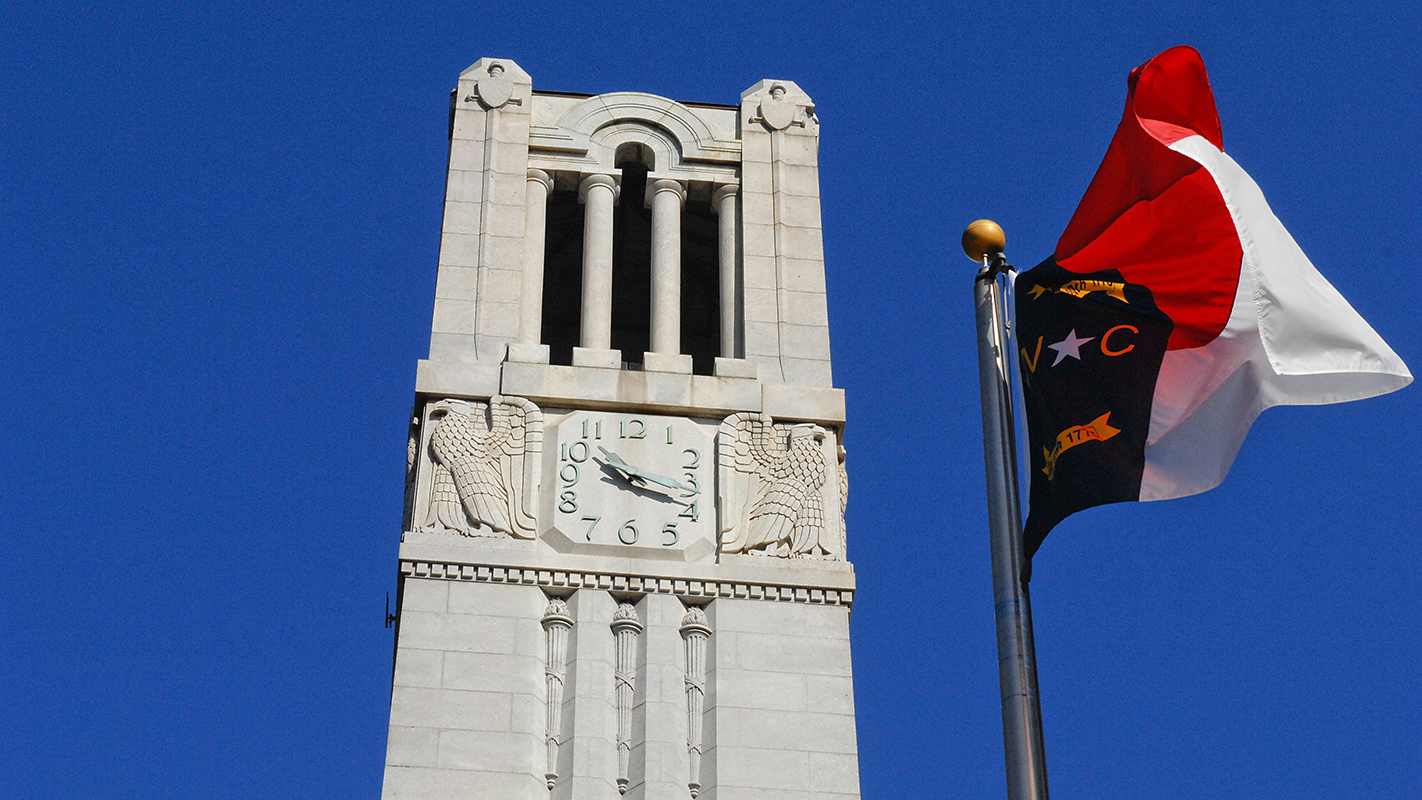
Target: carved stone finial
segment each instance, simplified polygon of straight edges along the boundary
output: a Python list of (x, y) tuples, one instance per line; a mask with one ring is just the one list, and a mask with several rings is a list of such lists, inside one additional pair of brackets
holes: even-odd
[(629, 603), (619, 603), (613, 615), (612, 627), (616, 629), (620, 627), (632, 627), (640, 631), (642, 628), (642, 624), (636, 610), (635, 606)]
[(698, 606), (691, 606), (687, 610), (681, 622), (680, 631), (683, 635), (693, 631), (701, 631), (709, 635), (710, 631), (708, 618), (704, 610)]
[(813, 103), (797, 86), (787, 81), (762, 81), (746, 93), (743, 97), (759, 95), (754, 111), (747, 116), (750, 123), (758, 122), (770, 131), (785, 131), (793, 126), (809, 130), (816, 121)]
[(569, 625), (573, 624), (568, 605), (564, 599), (556, 597), (551, 597), (544, 614), (542, 621), (545, 626), (551, 623), (562, 622)]
[(786, 91), (784, 85), (776, 84), (771, 87), (768, 97), (761, 101), (759, 108), (762, 122), (771, 130), (783, 130), (787, 128), (793, 123), (797, 109), (797, 105), (785, 97)]
[(499, 109), (511, 100), (513, 91), (513, 81), (505, 75), (505, 68), (497, 62), (489, 64), (487, 71), (487, 75), (480, 78), (475, 86), (479, 102), (487, 109)]

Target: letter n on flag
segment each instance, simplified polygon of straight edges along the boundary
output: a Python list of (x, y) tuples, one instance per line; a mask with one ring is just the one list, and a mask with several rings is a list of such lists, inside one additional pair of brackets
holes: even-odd
[(1030, 509), (1023, 540), (1029, 560), (1053, 526), (1074, 512), (1103, 503), (1183, 497), (1216, 487), (1226, 475), (1254, 419), (1271, 405), (1336, 403), (1392, 392), (1413, 380), (1405, 364), (1317, 271), (1268, 207), (1257, 185), (1223, 150), (1221, 126), (1202, 60), (1193, 48), (1176, 46), (1130, 72), (1124, 116), (1103, 160), (1051, 258), (1016, 278), (1016, 317), (1031, 456)]

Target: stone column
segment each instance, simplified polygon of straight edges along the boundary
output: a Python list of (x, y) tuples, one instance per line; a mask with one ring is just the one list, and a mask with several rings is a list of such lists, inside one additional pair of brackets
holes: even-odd
[(654, 353), (680, 354), (681, 269), (681, 209), (687, 193), (678, 181), (662, 179), (652, 182), (647, 188), (648, 203), (652, 212), (651, 292), (651, 317), (650, 346)]
[(715, 192), (713, 198), (713, 208), (719, 217), (718, 228), (719, 234), (718, 243), (720, 297), (720, 330), (721, 342), (720, 355), (724, 358), (736, 358), (737, 322), (737, 244), (736, 240), (737, 226), (737, 197), (739, 186), (721, 186)]
[(523, 265), (521, 285), (518, 335), (517, 343), (521, 345), (539, 345), (541, 340), (542, 303), (547, 209), (547, 197), (553, 186), (552, 178), (546, 172), (536, 169), (527, 169)]
[(651, 299), (650, 351), (644, 355), (644, 369), (648, 371), (691, 373), (691, 356), (681, 354), (680, 336), (681, 316), (681, 210), (686, 197), (686, 187), (676, 180), (661, 179), (649, 182), (646, 194), (647, 205), (652, 209)]
[[(617, 199), (618, 185), (612, 175), (596, 174), (584, 179), (580, 186), (580, 201), (585, 204), (581, 321), (580, 343), (583, 350), (603, 351), (588, 366), (620, 366), (620, 360), (606, 356), (611, 350), (612, 288), (614, 223), (613, 210)], [(580, 363), (579, 354), (575, 351), (575, 363)]]

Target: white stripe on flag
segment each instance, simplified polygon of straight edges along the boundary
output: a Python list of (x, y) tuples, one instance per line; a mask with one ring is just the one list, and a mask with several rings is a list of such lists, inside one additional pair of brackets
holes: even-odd
[(1156, 386), (1140, 496), (1143, 501), (1187, 496), (1216, 487), (1226, 475), (1254, 419), (1266, 408), (1282, 404), (1303, 405), (1341, 402), (1379, 395), (1405, 387), (1413, 378), (1400, 358), (1313, 266), (1268, 206), (1257, 184), (1227, 155), (1197, 134), (1175, 142), (1171, 148), (1197, 161), (1211, 173), (1234, 220), (1244, 252), (1240, 281), (1230, 319), (1217, 339), (1201, 347), (1166, 352)]

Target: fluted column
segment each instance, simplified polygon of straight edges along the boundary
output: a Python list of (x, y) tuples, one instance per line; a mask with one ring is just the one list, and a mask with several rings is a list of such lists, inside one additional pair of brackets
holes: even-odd
[(606, 351), (611, 349), (613, 246), (614, 229), (613, 212), (618, 190), (617, 182), (609, 175), (597, 174), (585, 178), (580, 185), (580, 201), (585, 204), (581, 324), (580, 338), (582, 347)]
[(652, 211), (651, 298), (651, 317), (650, 346), (653, 353), (680, 354), (681, 300), (681, 211), (687, 192), (679, 181), (663, 179), (652, 182), (647, 188), (647, 199)]
[(720, 334), (721, 342), (720, 355), (725, 358), (736, 358), (737, 308), (737, 241), (737, 207), (739, 186), (722, 186), (715, 191), (713, 198), (713, 207), (718, 215), (718, 244), (720, 299)]
[(643, 628), (635, 607), (627, 603), (620, 603), (615, 611), (611, 625), (615, 640), (614, 686), (617, 715), (616, 748), (618, 759), (618, 772), (617, 785), (620, 794), (626, 794), (628, 787), (631, 749), (633, 705), (635, 693), (638, 638)]
[(556, 784), (559, 741), (561, 737), (562, 707), (567, 664), (568, 635), (573, 623), (566, 602), (559, 598), (551, 598), (541, 622), (545, 631), (545, 645), (546, 719), (545, 723), (546, 767), (545, 780), (550, 791)]
[(527, 169), (523, 267), (521, 285), (518, 338), (518, 344), (537, 345), (541, 340), (541, 328), (547, 209), (547, 197), (553, 186), (552, 178), (546, 172), (536, 169)]
[(703, 719), (706, 684), (706, 644), (711, 632), (707, 615), (700, 607), (690, 607), (684, 616), (679, 630), (683, 638), (685, 651), (685, 673), (684, 682), (687, 705), (687, 743), (689, 763), (688, 787), (692, 798), (697, 798), (701, 787), (700, 770), (703, 742)]

